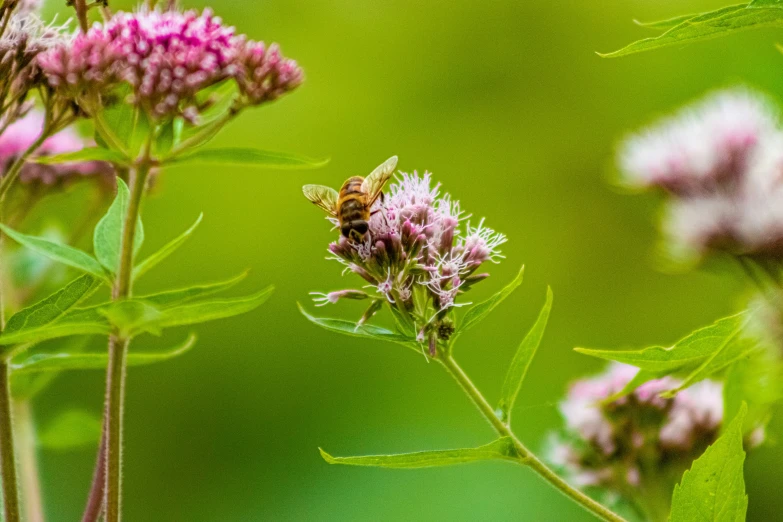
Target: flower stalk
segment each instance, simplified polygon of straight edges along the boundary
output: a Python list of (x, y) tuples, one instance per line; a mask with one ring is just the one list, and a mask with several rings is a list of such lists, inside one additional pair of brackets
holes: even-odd
[(21, 521), (17, 470), (15, 454), (10, 379), (10, 367), (8, 359), (3, 359), (0, 363), (0, 472), (2, 483), (5, 522), (17, 522)]
[[(104, 428), (105, 446), (99, 449), (99, 461), (101, 452), (105, 451), (105, 505), (107, 522), (118, 522), (121, 518), (122, 444), (124, 413), (125, 382), (127, 370), (127, 354), (130, 340), (115, 332), (110, 336), (108, 348), (109, 361), (107, 369)], [(132, 292), (133, 249), (141, 203), (151, 166), (150, 157), (151, 141), (149, 138), (135, 168), (130, 170), (130, 198), (123, 226), (120, 254), (120, 263), (113, 293), (113, 300), (118, 301), (130, 297)]]
[(601, 520), (613, 522), (624, 522), (624, 519), (569, 484), (539, 459), (518, 439), (509, 426), (498, 418), (493, 408), (464, 371), (447, 351), (441, 351), (436, 359), (455, 380), (485, 418), (500, 436), (512, 438), (516, 452), (516, 457), (520, 464), (528, 466), (561, 493)]

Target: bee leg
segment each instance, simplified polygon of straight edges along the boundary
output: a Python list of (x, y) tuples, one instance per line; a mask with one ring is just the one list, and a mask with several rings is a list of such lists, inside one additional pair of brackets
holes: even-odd
[[(385, 201), (385, 193), (381, 192), (380, 196), (379, 196), (381, 203), (384, 203)], [(371, 216), (376, 214), (382, 210), (380, 209), (378, 209), (370, 213)]]

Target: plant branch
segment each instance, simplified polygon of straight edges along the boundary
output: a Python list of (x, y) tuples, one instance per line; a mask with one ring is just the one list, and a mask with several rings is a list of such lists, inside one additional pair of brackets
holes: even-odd
[(450, 354), (442, 353), (441, 357), (436, 358), (453, 377), (486, 419), (500, 436), (509, 437), (513, 440), (519, 462), (530, 467), (552, 486), (567, 497), (575, 502), (598, 518), (610, 522), (626, 522), (623, 518), (613, 512), (570, 485), (541, 461), (517, 438), (508, 425), (502, 422), (497, 416), (493, 408)]
[(44, 515), (37, 456), (35, 427), (31, 405), (29, 400), (17, 400), (14, 404), (14, 411), (16, 415), (16, 421), (19, 451), (20, 469), (22, 488), (22, 493), (26, 522), (44, 522)]
[(4, 522), (20, 522), (20, 511), (17, 470), (16, 465), (10, 383), (10, 369), (8, 359), (3, 359), (0, 363), (0, 473), (2, 480), (2, 485), (4, 509)]
[[(106, 390), (106, 400), (104, 416), (104, 438), (99, 449), (99, 463), (103, 455), (105, 462), (104, 483), (106, 522), (119, 522), (121, 518), (122, 442), (124, 410), (125, 383), (127, 368), (127, 353), (131, 338), (124, 338), (116, 331), (110, 336), (108, 349), (109, 361), (107, 369)], [(120, 263), (112, 295), (114, 301), (126, 299), (132, 295), (132, 281), (134, 254), (134, 243), (141, 204), (151, 166), (150, 159), (151, 137), (146, 142), (140, 158), (129, 172), (130, 197), (123, 225), (120, 249)], [(86, 516), (89, 512), (97, 485), (93, 484)], [(100, 482), (100, 472), (94, 477)]]
[(104, 421), (103, 426), (101, 440), (100, 439), (98, 454), (87, 504), (82, 518), (82, 522), (97, 522), (99, 519), (104, 507), (105, 491), (106, 461), (106, 453), (107, 449), (106, 440), (106, 427)]

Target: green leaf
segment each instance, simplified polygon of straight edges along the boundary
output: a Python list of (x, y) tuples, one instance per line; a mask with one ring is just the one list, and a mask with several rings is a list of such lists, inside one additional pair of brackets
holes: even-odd
[(41, 156), (34, 158), (36, 163), (49, 165), (67, 163), (74, 163), (92, 161), (104, 161), (122, 165), (127, 165), (128, 161), (125, 155), (119, 152), (110, 149), (99, 147), (83, 148), (82, 150), (47, 156)]
[(196, 324), (231, 317), (252, 311), (264, 303), (273, 292), (275, 288), (271, 286), (247, 297), (208, 300), (179, 305), (163, 309), (158, 323), (161, 328)]
[[(13, 374), (20, 374), (77, 370), (105, 370), (108, 363), (108, 357), (106, 353), (47, 353), (32, 355), (21, 361), (12, 363)], [(157, 352), (139, 352), (131, 351), (127, 357), (128, 366), (144, 366), (166, 361), (184, 354), (192, 349), (197, 340), (196, 334), (191, 334), (184, 342), (168, 350)]]
[(42, 429), (38, 439), (39, 446), (46, 449), (61, 451), (77, 449), (87, 446), (95, 446), (101, 438), (102, 422), (100, 418), (88, 412), (81, 410), (71, 410), (62, 413)]
[(708, 377), (730, 366), (736, 362), (762, 349), (762, 340), (758, 338), (743, 334), (744, 327), (740, 329), (737, 335), (731, 338), (716, 350), (701, 363), (698, 367), (688, 374), (679, 386), (662, 394), (662, 397), (669, 398), (673, 397), (678, 392), (690, 386), (695, 383)]
[[(111, 330), (109, 324), (105, 321), (96, 321), (87, 320), (83, 321), (58, 321), (43, 326), (0, 335), (0, 346), (10, 346), (20, 344), (35, 344), (52, 339), (80, 335), (104, 335), (110, 333)], [(0, 349), (0, 353), (5, 352)]]
[(143, 296), (137, 298), (151, 303), (159, 307), (164, 308), (184, 303), (200, 297), (203, 297), (228, 290), (246, 278), (248, 272), (245, 272), (228, 280), (215, 283), (194, 286), (160, 293)]
[[(195, 296), (194, 290), (199, 290), (203, 293), (210, 292), (217, 288), (223, 288), (235, 283), (236, 279), (226, 283), (220, 283), (207, 288), (186, 289), (168, 294), (178, 296), (179, 301), (162, 299), (163, 294), (142, 299), (135, 299), (78, 310), (64, 316), (57, 324), (66, 328), (86, 323), (100, 325), (104, 329), (110, 329), (107, 322), (102, 323), (97, 317), (105, 317), (125, 335), (133, 336), (145, 331), (158, 335), (164, 328), (177, 326), (190, 325), (231, 317), (252, 311), (266, 301), (273, 291), (273, 287), (269, 287), (255, 294), (246, 297), (205, 300), (190, 302)], [(168, 302), (168, 306), (158, 306), (150, 298), (160, 297), (161, 302)], [(0, 336), (0, 345), (4, 337)]]
[(541, 342), (547, 324), (551, 309), (553, 297), (552, 290), (548, 287), (546, 301), (536, 321), (523, 340), (518, 349), (507, 372), (502, 388), (500, 401), (497, 408), (498, 416), (504, 423), (509, 423), (511, 411), (531, 363)]
[(487, 316), (522, 283), (524, 272), (524, 265), (516, 277), (505, 287), (497, 293), (485, 301), (471, 307), (460, 322), (453, 337), (454, 340), (462, 333), (481, 321)]
[(401, 469), (411, 469), (446, 466), (486, 460), (516, 460), (518, 455), (511, 437), (503, 437), (489, 444), (474, 448), (447, 450), (426, 451), (404, 454), (348, 457), (334, 457), (319, 448), (322, 457), (327, 463), (334, 464)]
[(783, 0), (752, 0), (748, 6), (748, 7), (753, 8), (766, 8), (768, 7), (783, 8)]
[(203, 213), (201, 213), (196, 221), (191, 227), (176, 238), (167, 244), (158, 251), (139, 263), (134, 269), (133, 278), (137, 279), (164, 260), (186, 242), (200, 224), (203, 218)]
[[(696, 14), (689, 14), (675, 17), (664, 20), (649, 22), (642, 22), (634, 19), (634, 23), (640, 26), (648, 29), (663, 30), (669, 29), (697, 16)], [(746, 5), (740, 5), (738, 6), (731, 6), (731, 9), (744, 9)]]
[(178, 117), (172, 119), (161, 127), (155, 140), (153, 153), (154, 157), (162, 157), (168, 155), (174, 146), (178, 143), (181, 136), (183, 124), (182, 118)]
[(150, 123), (145, 112), (138, 107), (131, 103), (127, 103), (127, 97), (132, 95), (130, 88), (124, 86), (116, 90), (116, 97), (119, 101), (108, 108), (97, 112), (93, 116), (96, 133), (95, 137), (98, 144), (121, 153), (125, 157), (134, 158), (138, 156), (151, 131)]
[[(204, 297), (224, 291), (234, 286), (245, 278), (248, 273), (243, 273), (229, 280), (215, 283), (196, 286), (155, 294), (140, 296), (126, 302), (141, 302), (163, 309), (186, 303), (200, 297)], [(89, 322), (106, 323), (107, 311), (116, 304), (110, 301), (84, 308), (75, 308), (66, 313), (58, 322), (59, 324), (82, 323)]]
[[(36, 288), (64, 282), (66, 278), (67, 267), (56, 262), (49, 258), (27, 248), (22, 248), (4, 252), (4, 258), (8, 263), (13, 286), (19, 288)], [(36, 235), (37, 237), (59, 243), (67, 242), (68, 237), (59, 224), (52, 222), (42, 227)]]
[(743, 467), (745, 456), (743, 448), (743, 424), (747, 408), (743, 405), (723, 435), (698, 458), (683, 476), (680, 484), (676, 485), (672, 499), (671, 522), (688, 522), (699, 521), (722, 522), (743, 522), (746, 516), (748, 500), (745, 490)]
[(91, 274), (104, 281), (111, 283), (106, 273), (99, 263), (92, 256), (78, 249), (33, 236), (29, 236), (15, 231), (0, 223), (0, 230), (13, 239), (24, 246), (32, 250), (64, 264)]
[[(96, 256), (102, 265), (112, 273), (116, 274), (120, 266), (121, 247), (124, 225), (130, 198), (130, 192), (126, 184), (121, 178), (117, 177), (117, 195), (108, 211), (98, 223), (94, 232), (94, 248)], [(134, 241), (134, 252), (138, 251), (144, 241), (144, 232), (142, 223), (139, 216)]]
[(783, 25), (783, 13), (777, 1), (774, 6), (770, 6), (770, 0), (753, 2), (749, 5), (736, 5), (701, 14), (682, 20), (676, 25), (657, 37), (639, 40), (615, 52), (604, 54), (599, 54), (603, 57), (617, 57), (660, 48), (714, 38), (742, 30), (759, 27), (771, 27)]
[(319, 318), (311, 315), (298, 303), (299, 309), (303, 316), (316, 325), (330, 331), (354, 337), (385, 341), (400, 344), (419, 353), (421, 349), (418, 343), (413, 339), (391, 331), (384, 328), (368, 324), (358, 325), (356, 323), (339, 319), (323, 318)]
[(636, 366), (643, 370), (655, 373), (670, 373), (684, 368), (695, 369), (711, 356), (726, 347), (729, 342), (739, 336), (748, 319), (748, 314), (744, 312), (739, 314), (718, 320), (714, 324), (696, 331), (669, 347), (655, 346), (639, 350), (602, 350), (579, 348), (574, 348), (577, 352), (612, 361), (620, 362)]
[(118, 329), (122, 338), (130, 338), (142, 332), (151, 333), (155, 335), (161, 335), (161, 327), (158, 325), (162, 317), (162, 312), (152, 304), (141, 300), (127, 300), (113, 303), (105, 309), (102, 312), (112, 325)]
[(222, 165), (229, 165), (250, 166), (279, 169), (284, 168), (315, 168), (320, 167), (328, 163), (328, 159), (315, 159), (299, 155), (246, 148), (222, 148), (201, 150), (168, 160), (171, 164), (198, 163), (218, 163)]
[[(14, 356), (11, 361), (12, 392), (15, 400), (31, 400), (48, 387), (51, 383), (59, 375), (59, 371), (40, 372), (36, 373), (22, 372), (17, 372), (16, 368), (21, 360), (25, 360), (31, 356), (23, 352)], [(90, 337), (86, 336), (76, 336), (62, 340), (56, 344), (61, 352), (69, 354), (83, 353), (88, 344)]]
[(51, 323), (60, 317), (98, 287), (100, 283), (92, 275), (83, 275), (66, 286), (43, 300), (18, 312), (9, 319), (4, 332), (6, 334), (42, 326)]

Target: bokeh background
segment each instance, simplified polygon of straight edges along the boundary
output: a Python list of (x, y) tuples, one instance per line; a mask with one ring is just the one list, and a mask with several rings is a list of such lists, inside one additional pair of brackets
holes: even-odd
[[(543, 302), (547, 283), (554, 288), (555, 302), (550, 325), (515, 410), (515, 427), (522, 439), (536, 449), (560, 423), (556, 403), (570, 380), (600, 368), (599, 362), (572, 352), (574, 346), (619, 347), (668, 342), (739, 307), (744, 287), (728, 272), (661, 273), (654, 265), (656, 203), (653, 198), (617, 193), (609, 185), (614, 145), (623, 134), (711, 89), (740, 83), (755, 86), (779, 100), (783, 92), (783, 56), (773, 46), (780, 33), (767, 30), (616, 60), (601, 60), (594, 51), (610, 51), (649, 34), (632, 23), (722, 7), (728, 0), (487, 1), (221, 0), (213, 5), (226, 21), (255, 38), (277, 42), (306, 69), (307, 81), (299, 91), (271, 106), (245, 114), (216, 140), (215, 145), (249, 146), (331, 157), (328, 167), (313, 171), (263, 171), (225, 167), (180, 167), (165, 172), (144, 210), (148, 253), (185, 229), (202, 210), (206, 218), (195, 238), (138, 285), (140, 292), (226, 278), (250, 267), (251, 275), (236, 292), (248, 292), (272, 283), (278, 288), (271, 301), (250, 315), (197, 327), (199, 346), (184, 357), (155, 367), (131, 369), (128, 381), (125, 486), (126, 519), (134, 522), (304, 520), (585, 520), (591, 519), (526, 469), (498, 462), (410, 472), (327, 466), (317, 454), (320, 446), (337, 455), (409, 451), (478, 445), (491, 441), (494, 433), (443, 371), (401, 347), (360, 341), (327, 333), (304, 321), (295, 307), (313, 290), (327, 291), (359, 284), (323, 257), (332, 235), (321, 213), (301, 196), (300, 185), (315, 182), (336, 185), (350, 175), (364, 175), (389, 155), (398, 154), (402, 170), (429, 170), (470, 211), (509, 236), (505, 260), (474, 293), (475, 301), (497, 290), (526, 264), (525, 284), (483, 324), (463, 337), (456, 354), (482, 390), (494, 401), (513, 352)], [(79, 518), (94, 465), (94, 448), (40, 455), (48, 517), (54, 522)], [(783, 449), (772, 444), (749, 455), (747, 471), (751, 521), (780, 519), (783, 499), (777, 492)], [(84, 372), (63, 376), (35, 402), (36, 420), (42, 425), (63, 409), (81, 405), (100, 412), (104, 375)], [(49, 209), (69, 221), (85, 207), (79, 190), (52, 200)], [(184, 330), (162, 338), (140, 338), (132, 349), (154, 350), (181, 340)], [(320, 312), (358, 318), (359, 307), (342, 306)], [(67, 13), (58, 0), (49, 0), (46, 14)], [(112, 0), (113, 7), (131, 8), (132, 2)], [(203, 7), (203, 0), (187, 0), (188, 6)]]

